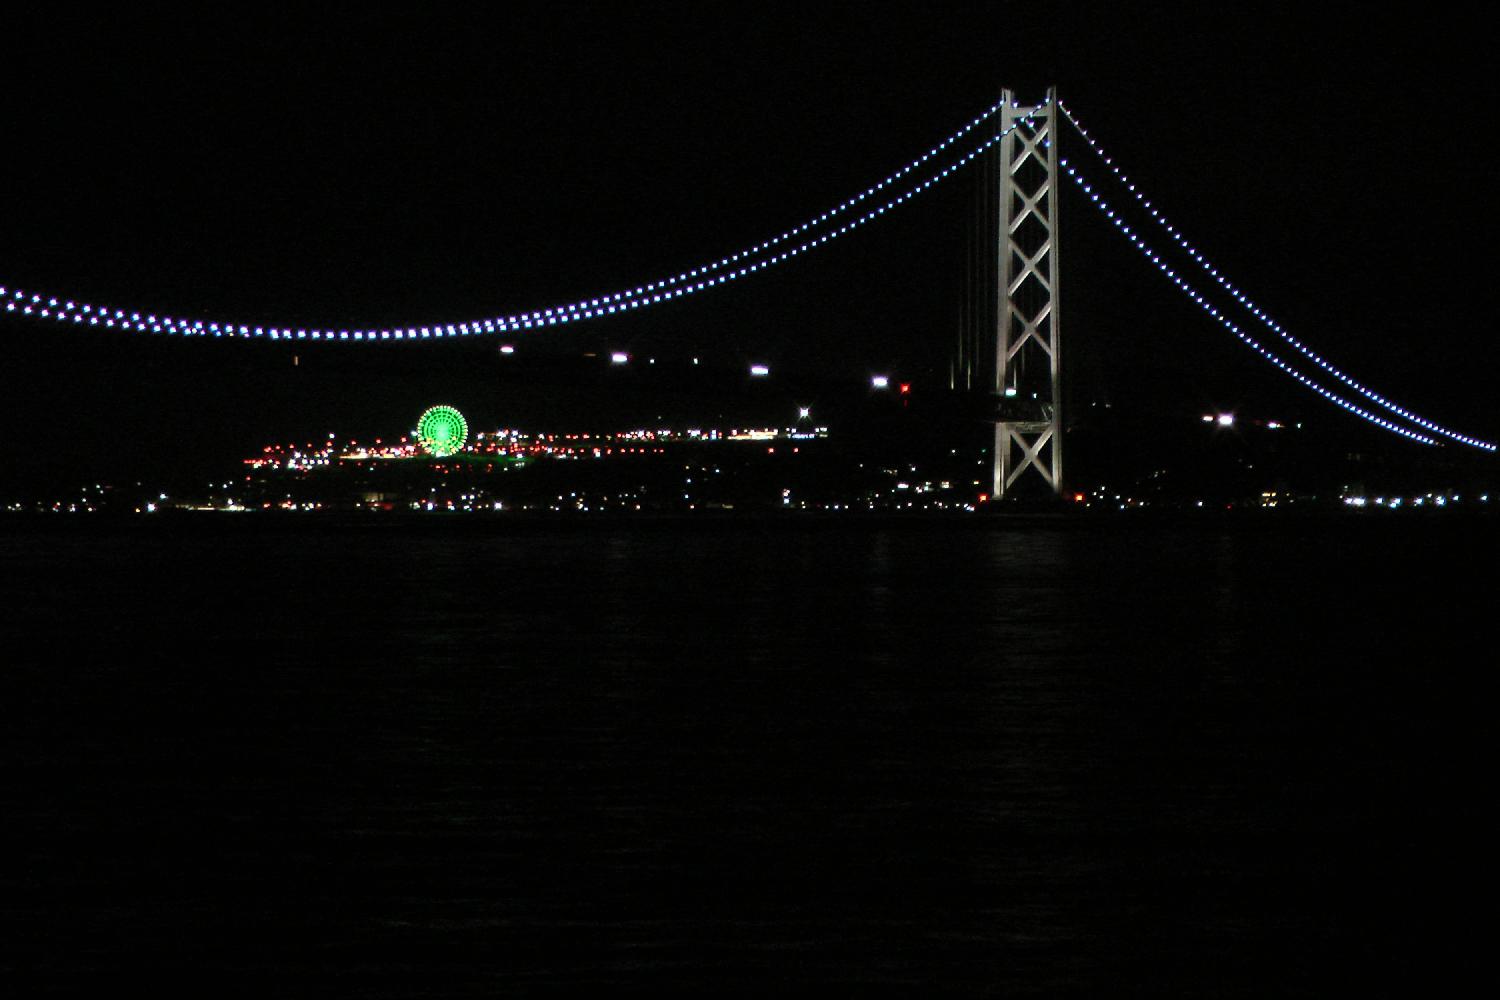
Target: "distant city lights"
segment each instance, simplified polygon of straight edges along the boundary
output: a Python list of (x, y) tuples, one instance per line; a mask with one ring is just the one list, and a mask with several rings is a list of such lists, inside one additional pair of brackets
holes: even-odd
[(754, 364), (750, 366), (749, 372), (752, 377), (764, 377), (770, 375), (770, 370), (768, 366), (763, 364)]
[(882, 375), (874, 375), (871, 380), (872, 389), (886, 389), (889, 385), (889, 380), (888, 376)]
[(624, 352), (612, 352), (610, 359), (612, 364), (619, 365), (623, 365), (629, 363), (629, 355)]

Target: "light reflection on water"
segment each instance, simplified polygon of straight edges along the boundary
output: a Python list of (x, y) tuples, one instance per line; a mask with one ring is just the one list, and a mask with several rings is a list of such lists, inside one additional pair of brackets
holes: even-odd
[[(785, 980), (836, 989), (1128, 993), (1310, 991), (1391, 949), (1457, 962), (1473, 934), (1436, 938), (1417, 915), (1438, 906), (1443, 875), (1472, 877), (1494, 828), (1466, 793), (1484, 765), (1476, 683), (1428, 664), (1458, 661), (1462, 635), (1418, 627), (1423, 618), (1492, 612), (1495, 583), (1467, 589), (1432, 569), (1439, 555), (1472, 550), (1473, 535), (1433, 527), (1297, 524), (1274, 528), (1139, 525), (1032, 527), (738, 525), (394, 531), (0, 534), (7, 662), (4, 693), (5, 935), (18, 950), (0, 972), (46, 969), (62, 983), (232, 970), (253, 989), (325, 982), (373, 997), (572, 985), (748, 993)], [(1407, 575), (1428, 581), (1425, 592), (1349, 587), (1347, 582)]]

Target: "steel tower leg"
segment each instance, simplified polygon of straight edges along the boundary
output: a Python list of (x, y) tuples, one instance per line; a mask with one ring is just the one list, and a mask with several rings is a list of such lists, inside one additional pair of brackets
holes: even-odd
[(1058, 180), (1055, 88), (1050, 88), (1044, 105), (1019, 106), (1008, 89), (1004, 91), (1000, 127), (1007, 132), (999, 145), (999, 252), (996, 351), (997, 418), (993, 458), (993, 497), (1015, 495), (1028, 469), (1034, 470), (1054, 495), (1062, 491), (1062, 462), (1059, 337)]

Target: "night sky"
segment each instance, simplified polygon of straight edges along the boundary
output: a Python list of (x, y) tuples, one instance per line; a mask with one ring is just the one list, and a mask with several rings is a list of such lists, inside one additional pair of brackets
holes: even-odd
[[(1006, 21), (1003, 4), (915, 5), (874, 14), (866, 4), (700, 6), (548, 5), (270, 13), (250, 6), (181, 17), (133, 11), (10, 15), (0, 33), (4, 95), (0, 283), (106, 304), (237, 322), (345, 326), (455, 321), (556, 304), (673, 274), (781, 232), (874, 183), (991, 105), (1003, 85), (1038, 100), (1049, 83), (1190, 237), (1301, 339), (1418, 413), (1494, 438), (1491, 232), (1500, 218), (1486, 146), (1496, 97), (1487, 30), (1457, 14), (1388, 15), (1353, 6), (1301, 19), (1244, 9), (1034, 6), (1027, 25)], [(61, 484), (187, 465), (226, 468), (259, 445), (302, 436), (400, 434), (426, 402), (455, 401), (485, 422), (529, 426), (601, 406), (597, 381), (503, 379), (492, 338), (461, 346), (351, 345), (315, 351), (271, 344), (179, 342), (0, 319), (0, 404), (7, 427), (0, 485)], [(513, 339), (529, 354), (565, 359), (620, 348), (667, 359), (701, 356), (712, 371), (739, 371), (752, 359), (807, 380), (858, 380), (887, 369), (924, 386), (943, 383), (961, 301), (967, 179), (959, 179), (804, 259), (704, 295), (625, 317)], [(1240, 406), (1353, 422), (1296, 390), (1190, 308), (1071, 191), (1063, 207), (1064, 325), (1074, 402), (1103, 399), (1144, 412)], [(1099, 180), (1104, 171), (1075, 140), (1067, 150)]]

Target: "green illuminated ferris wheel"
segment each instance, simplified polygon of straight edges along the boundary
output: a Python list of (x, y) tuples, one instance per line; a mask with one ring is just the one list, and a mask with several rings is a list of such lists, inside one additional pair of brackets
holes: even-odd
[(417, 425), (416, 434), (419, 445), (431, 456), (441, 458), (455, 454), (463, 448), (467, 440), (468, 428), (464, 417), (456, 408), (446, 405), (437, 405), (426, 410), (421, 416)]

